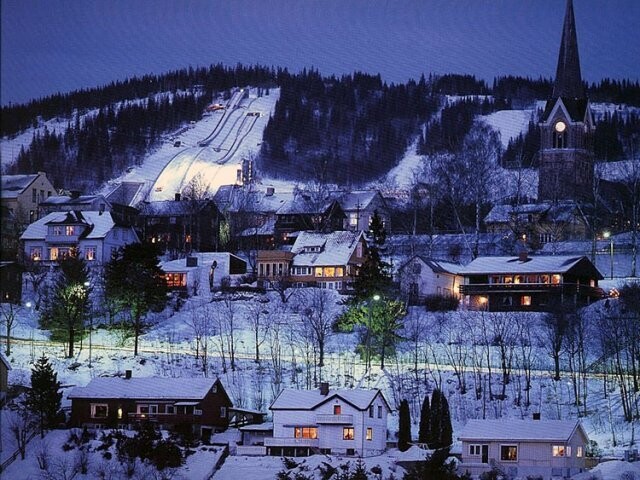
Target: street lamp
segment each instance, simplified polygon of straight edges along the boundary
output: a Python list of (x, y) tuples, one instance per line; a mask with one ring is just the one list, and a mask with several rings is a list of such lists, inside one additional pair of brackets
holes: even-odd
[(609, 231), (604, 231), (603, 234), (604, 239), (610, 239), (610, 278), (613, 279), (613, 266), (614, 252), (614, 248), (613, 237)]
[(367, 301), (368, 307), (368, 314), (366, 348), (366, 370), (368, 374), (370, 372), (371, 356), (371, 326), (373, 318), (373, 302), (379, 301), (381, 297), (377, 294), (375, 294)]

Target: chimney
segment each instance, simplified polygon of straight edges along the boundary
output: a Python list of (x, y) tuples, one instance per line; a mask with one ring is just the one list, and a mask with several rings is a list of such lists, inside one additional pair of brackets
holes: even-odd
[(125, 370), (125, 379), (128, 380), (132, 378), (132, 370)]
[(70, 197), (73, 199), (78, 199), (81, 193), (79, 190), (71, 190), (70, 193)]
[(323, 396), (327, 396), (329, 392), (329, 383), (327, 382), (321, 382), (320, 385), (320, 394)]
[(273, 187), (267, 187), (266, 192), (266, 196), (273, 196), (275, 193), (275, 188)]
[(181, 195), (178, 191), (176, 194), (175, 192), (175, 201), (181, 201)]
[(525, 250), (527, 249), (524, 249), (520, 251), (518, 257), (520, 262), (524, 262), (528, 261), (528, 252)]
[(534, 412), (532, 415), (532, 419), (535, 420), (540, 420), (541, 418), (541, 413), (539, 412)]

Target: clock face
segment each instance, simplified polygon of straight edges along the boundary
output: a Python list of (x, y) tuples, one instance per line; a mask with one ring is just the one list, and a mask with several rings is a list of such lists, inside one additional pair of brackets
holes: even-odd
[(555, 127), (556, 132), (560, 133), (564, 132), (566, 128), (566, 124), (562, 121), (558, 121), (555, 125), (554, 129)]

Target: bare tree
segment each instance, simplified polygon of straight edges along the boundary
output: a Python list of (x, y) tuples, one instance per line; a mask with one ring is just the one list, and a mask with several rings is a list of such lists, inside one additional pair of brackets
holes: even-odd
[(0, 306), (0, 310), (2, 314), (1, 324), (4, 325), (6, 333), (6, 345), (5, 352), (6, 356), (11, 356), (11, 336), (13, 329), (17, 323), (17, 306), (12, 303), (2, 303)]
[(36, 430), (37, 426), (36, 418), (23, 400), (10, 405), (10, 409), (12, 414), (8, 422), (9, 430), (16, 441), (16, 444), (22, 460), (25, 459), (27, 443)]
[(334, 316), (331, 308), (335, 301), (329, 290), (318, 288), (309, 288), (303, 290), (299, 296), (299, 303), (303, 319), (309, 327), (313, 344), (318, 348), (318, 358), (317, 365), (320, 370), (320, 381), (322, 381), (322, 369), (324, 365), (325, 352), (326, 344), (333, 331)]
[(255, 355), (254, 362), (256, 363), (260, 363), (260, 348), (267, 338), (270, 325), (266, 318), (269, 314), (266, 303), (268, 300), (264, 297), (259, 297), (256, 301), (251, 303), (248, 307), (248, 315), (247, 317), (251, 326), (254, 338)]
[(546, 348), (554, 363), (554, 375), (553, 379), (558, 382), (561, 378), (561, 367), (560, 363), (562, 350), (566, 336), (575, 315), (568, 306), (557, 303), (548, 314), (544, 315), (542, 321), (541, 338), (544, 348)]
[(207, 377), (208, 375), (208, 355), (209, 351), (208, 344), (209, 337), (213, 334), (213, 325), (212, 314), (210, 304), (203, 304), (192, 307), (190, 314), (184, 321), (186, 325), (190, 328), (193, 334), (196, 345), (195, 360), (200, 360), (202, 370)]
[(229, 356), (231, 370), (235, 372), (236, 366), (236, 361), (235, 357), (236, 351), (236, 337), (235, 337), (237, 326), (236, 321), (237, 307), (231, 294), (224, 294), (219, 301), (220, 307), (215, 309), (214, 317), (217, 329), (217, 341), (222, 361), (223, 372), (226, 373), (227, 369), (226, 358)]

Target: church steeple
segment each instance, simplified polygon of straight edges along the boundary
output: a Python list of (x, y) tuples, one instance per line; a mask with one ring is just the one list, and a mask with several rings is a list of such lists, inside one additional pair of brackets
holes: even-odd
[(553, 98), (569, 98), (576, 99), (584, 97), (584, 90), (582, 82), (578, 49), (576, 27), (572, 0), (567, 0), (563, 29), (555, 80), (553, 91)]

